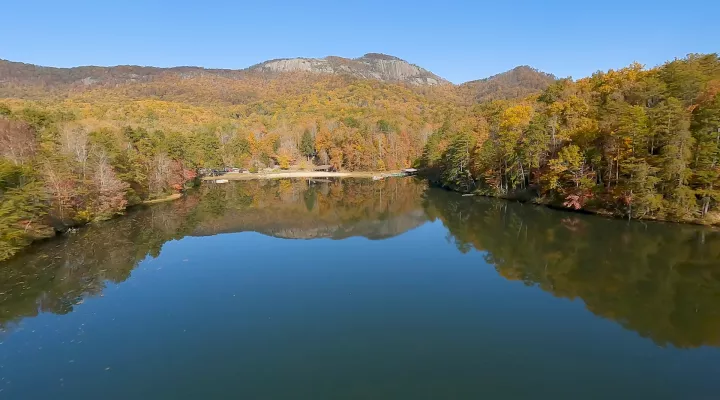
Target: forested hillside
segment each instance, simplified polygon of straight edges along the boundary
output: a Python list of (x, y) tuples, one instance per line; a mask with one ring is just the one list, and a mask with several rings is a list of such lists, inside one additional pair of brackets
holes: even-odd
[[(255, 171), (270, 167), (310, 167), (314, 164), (329, 164), (339, 170), (386, 170), (410, 167), (420, 155), (427, 137), (448, 117), (470, 130), (477, 124), (468, 109), (456, 107), (457, 96), (452, 85), (431, 86), (357, 78), (347, 74), (213, 70), (191, 67), (165, 69), (133, 66), (109, 67), (50, 68), (10, 62), (0, 63), (0, 259), (9, 256), (34, 239), (50, 236), (71, 226), (109, 218), (145, 200), (163, 197), (192, 185), (199, 168), (243, 167)], [(399, 62), (373, 56), (373, 60)]]
[(575, 209), (581, 209), (627, 217), (710, 223), (720, 222), (717, 206), (720, 195), (720, 62), (716, 54), (689, 56), (649, 70), (638, 64), (621, 69), (598, 73), (577, 81), (559, 80), (537, 95), (512, 101), (500, 100), (481, 104), (474, 115), (485, 123), (476, 131), (448, 124), (432, 134), (425, 149), (421, 164), (432, 171), (439, 182), (452, 188), (505, 197), (533, 198), (538, 202)]
[(521, 98), (542, 91), (555, 81), (556, 78), (552, 75), (541, 72), (528, 66), (520, 66), (506, 72), (484, 79), (463, 83), (458, 89), (462, 96), (471, 102), (484, 102), (494, 100), (503, 100)]
[[(0, 61), (0, 259), (8, 257), (31, 241), (86, 222), (109, 218), (142, 201), (162, 197), (192, 185), (199, 168), (243, 167), (255, 171), (270, 167), (286, 168), (328, 164), (339, 170), (390, 170), (420, 165), (442, 184), (461, 190), (504, 196), (537, 196), (539, 201), (574, 208), (584, 208), (636, 218), (713, 221), (718, 197), (719, 111), (718, 56), (694, 55), (651, 70), (637, 65), (575, 81), (561, 80), (527, 67), (462, 85), (428, 83), (427, 70), (411, 70), (394, 57), (370, 54), (351, 63), (331, 58), (333, 71), (271, 69), (213, 70), (194, 67), (158, 68), (136, 66), (55, 68)], [(396, 80), (408, 71), (421, 72), (409, 81)], [(377, 73), (381, 78), (364, 79)]]

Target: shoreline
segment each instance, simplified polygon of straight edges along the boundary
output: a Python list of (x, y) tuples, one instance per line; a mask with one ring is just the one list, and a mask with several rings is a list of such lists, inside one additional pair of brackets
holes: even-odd
[(98, 221), (92, 221), (66, 226), (66, 230), (62, 231), (55, 230), (53, 235), (33, 239), (10, 256), (5, 258), (0, 258), (0, 264), (16, 257), (35, 245), (47, 241), (54, 240), (60, 238), (68, 232), (74, 230), (83, 229), (90, 225), (97, 224), (95, 223), (108, 221), (127, 216), (128, 212), (137, 207), (148, 206), (177, 200), (185, 196), (183, 193), (175, 193), (164, 197), (151, 200), (146, 200), (139, 203), (128, 206), (121, 212), (123, 213), (116, 214), (106, 220)]
[[(602, 209), (574, 209), (560, 206), (556, 204), (502, 196), (496, 196), (474, 192), (466, 192), (454, 189), (422, 176), (418, 176), (428, 182), (430, 186), (453, 193), (464, 199), (471, 199), (475, 197), (480, 197), (510, 202), (517, 202), (534, 206), (547, 208), (561, 213), (590, 215), (609, 219), (622, 220), (635, 223), (659, 223), (700, 227), (714, 231), (720, 230), (720, 223), (704, 223), (698, 220), (675, 220), (652, 218), (631, 219)], [(375, 176), (381, 176), (389, 179), (392, 172), (329, 172), (295, 171), (288, 172), (265, 174), (253, 174), (231, 173), (217, 177), (206, 177), (202, 180), (211, 182), (220, 179), (224, 179), (236, 181), (268, 179), (303, 178), (371, 178)], [(159, 199), (147, 200), (126, 208), (122, 214), (118, 214), (109, 219), (123, 218), (134, 207), (158, 204), (173, 201), (183, 197), (183, 193), (176, 193)], [(13, 254), (5, 258), (0, 258), (0, 264), (16, 257), (39, 243), (61, 237), (65, 234), (57, 231), (54, 235), (35, 239), (20, 248)], [(68, 228), (81, 229), (97, 222), (92, 222), (68, 226)]]
[(599, 209), (585, 208), (575, 209), (547, 202), (537, 202), (532, 199), (528, 199), (514, 198), (510, 196), (501, 196), (472, 192), (466, 192), (454, 189), (425, 178), (429, 183), (432, 186), (455, 193), (459, 194), (463, 197), (482, 197), (510, 202), (514, 202), (547, 208), (561, 212), (590, 215), (595, 216), (618, 220), (624, 220), (630, 222), (649, 222), (688, 225), (690, 225), (707, 228), (714, 230), (720, 230), (720, 222), (715, 223), (696, 219), (684, 220), (677, 220), (657, 218), (635, 218), (629, 219), (625, 216), (603, 209)]
[(148, 205), (161, 203), (165, 202), (172, 201), (179, 199), (183, 197), (183, 193), (175, 193), (168, 196), (151, 200), (146, 200), (139, 204), (146, 205)]
[(395, 171), (384, 171), (386, 172), (372, 171), (330, 172), (313, 171), (286, 171), (288, 172), (265, 173), (235, 173), (231, 172), (220, 176), (204, 177), (201, 179), (204, 181), (231, 180), (235, 181), (244, 180), (267, 179), (303, 178), (372, 178), (375, 176), (385, 176)]

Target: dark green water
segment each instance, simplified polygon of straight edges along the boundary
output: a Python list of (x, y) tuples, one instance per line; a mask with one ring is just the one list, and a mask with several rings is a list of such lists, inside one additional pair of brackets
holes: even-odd
[(487, 199), (462, 197), (407, 179), (380, 182), (354, 181), (309, 184), (304, 181), (249, 182), (208, 186), (180, 201), (154, 206), (35, 247), (0, 268), (0, 399), (191, 399), (208, 398), (283, 399), (720, 399), (720, 234), (693, 226), (612, 220)]

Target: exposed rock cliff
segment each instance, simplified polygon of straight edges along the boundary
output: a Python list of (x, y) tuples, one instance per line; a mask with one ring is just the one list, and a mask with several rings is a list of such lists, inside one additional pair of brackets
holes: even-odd
[(390, 82), (402, 82), (417, 85), (428, 85), (449, 84), (446, 80), (424, 69), (396, 57), (374, 53), (369, 53), (359, 58), (351, 59), (332, 56), (320, 59), (312, 58), (297, 58), (272, 60), (250, 67), (248, 70), (273, 73), (294, 72), (306, 72), (349, 75), (357, 78), (374, 79)]

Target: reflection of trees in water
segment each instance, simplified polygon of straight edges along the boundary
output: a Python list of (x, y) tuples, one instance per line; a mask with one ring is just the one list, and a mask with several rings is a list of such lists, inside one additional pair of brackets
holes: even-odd
[[(137, 210), (124, 217), (89, 226), (65, 237), (32, 246), (28, 251), (5, 263), (0, 263), (0, 328), (7, 329), (23, 318), (35, 316), (43, 312), (67, 314), (85, 298), (103, 293), (107, 281), (119, 283), (127, 279), (137, 264), (148, 256), (157, 257), (165, 242), (193, 234), (208, 234), (254, 230), (269, 234), (279, 232), (288, 237), (349, 236), (354, 234), (377, 235), (398, 234), (425, 221), (421, 203), (424, 184), (410, 179), (380, 181), (354, 180), (313, 183), (305, 181), (254, 181), (224, 185), (208, 185), (180, 200)], [(412, 216), (388, 229), (382, 222), (402, 220), (407, 215)]]
[(374, 182), (366, 180), (310, 183), (306, 181), (257, 181), (223, 185), (207, 185), (184, 199), (135, 211), (127, 216), (88, 227), (66, 237), (33, 246), (30, 251), (0, 265), (0, 327), (7, 328), (23, 318), (46, 312), (67, 314), (86, 297), (101, 294), (107, 282), (120, 283), (127, 279), (135, 266), (148, 256), (157, 257), (164, 243), (190, 235), (205, 235), (252, 230), (271, 235), (296, 238), (365, 236), (371, 238), (381, 238), (399, 234), (417, 226), (428, 218), (442, 220), (460, 251), (467, 252), (476, 249), (486, 252), (485, 258), (503, 277), (539, 287), (560, 297), (582, 299), (593, 313), (613, 320), (661, 345), (674, 345), (679, 347), (720, 346), (720, 233), (688, 225), (628, 223), (500, 201), (463, 197), (441, 190), (426, 190), (424, 184), (408, 179)]
[(581, 298), (593, 313), (613, 320), (661, 345), (673, 345), (679, 347), (720, 346), (720, 234), (700, 227), (672, 224), (627, 222), (553, 211), (548, 209), (500, 201), (464, 198), (448, 192), (432, 190), (427, 192), (425, 205), (429, 218), (443, 221), (461, 252), (473, 248), (487, 252), (486, 259), (504, 278), (522, 281), (529, 285), (536, 285), (560, 297)]
[(128, 216), (97, 224), (67, 235), (63, 238), (39, 244), (13, 259), (0, 265), (0, 326), (6, 326), (25, 317), (34, 316), (41, 312), (69, 313), (84, 297), (101, 294), (107, 281), (118, 283), (125, 281), (136, 264), (149, 255), (154, 257), (158, 255), (163, 244), (169, 240), (182, 237), (187, 231), (187, 218), (197, 204), (196, 200), (187, 198), (187, 201), (163, 204), (146, 209), (133, 212)]
[(318, 237), (341, 238), (352, 236), (364, 236), (370, 238), (382, 238), (396, 235), (415, 227), (425, 221), (421, 203), (422, 194), (426, 187), (424, 183), (411, 179), (390, 179), (378, 182), (366, 180), (325, 181), (285, 180), (250, 181), (235, 185), (209, 185), (204, 188), (203, 203), (213, 202), (212, 209), (222, 209), (222, 213), (214, 213), (199, 224), (193, 234), (208, 235), (224, 232), (255, 231), (274, 236), (290, 238), (314, 238)]

